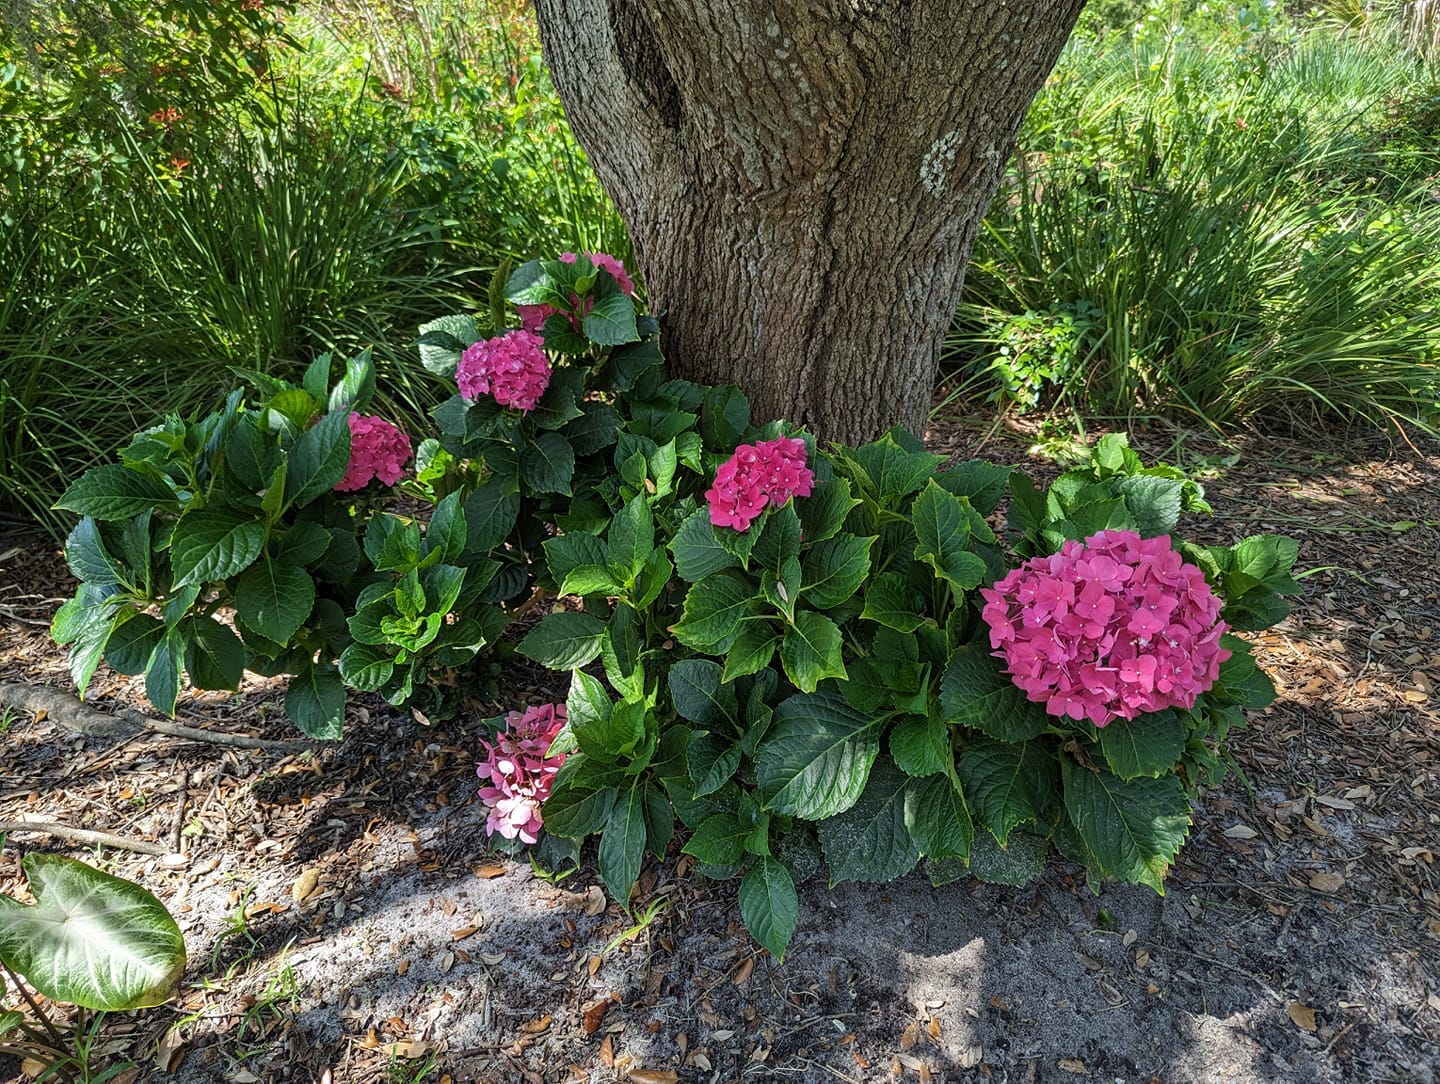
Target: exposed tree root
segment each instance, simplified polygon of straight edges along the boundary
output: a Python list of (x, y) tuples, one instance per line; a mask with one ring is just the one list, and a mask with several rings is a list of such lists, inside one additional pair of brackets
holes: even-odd
[(258, 738), (198, 729), (166, 720), (153, 718), (131, 709), (124, 709), (113, 715), (93, 709), (69, 694), (48, 686), (0, 683), (0, 703), (36, 713), (44, 712), (46, 718), (67, 730), (88, 736), (104, 737), (132, 735), (148, 731), (184, 740), (262, 751), (292, 753), (314, 748), (317, 743), (309, 740), (283, 740)]
[(49, 835), (88, 845), (99, 845), (148, 855), (163, 856), (171, 853), (165, 846), (142, 840), (136, 840), (100, 831), (77, 828), (52, 822), (36, 821), (0, 821), (0, 834), (8, 833), (25, 832)]

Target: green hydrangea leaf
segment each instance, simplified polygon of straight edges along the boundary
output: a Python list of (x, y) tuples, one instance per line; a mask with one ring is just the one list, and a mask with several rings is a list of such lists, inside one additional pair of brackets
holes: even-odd
[(980, 644), (970, 644), (961, 648), (953, 655), (942, 680), (940, 701), (947, 722), (976, 729), (999, 741), (1020, 742), (1033, 738), (1044, 732), (1050, 720), (1042, 705), (1031, 702), (998, 668), (999, 664)]
[(567, 670), (586, 665), (600, 653), (602, 639), (606, 626), (595, 617), (584, 613), (561, 612), (551, 614), (542, 619), (521, 642), (517, 649), (523, 655), (553, 670)]
[(754, 590), (741, 574), (727, 570), (710, 575), (692, 585), (685, 598), (682, 620), (670, 630), (680, 642), (697, 651), (718, 655), (727, 652), (739, 636), (744, 619), (753, 611), (755, 605)]
[(742, 919), (755, 939), (781, 961), (798, 924), (798, 897), (792, 877), (783, 864), (774, 858), (762, 857), (755, 862), (742, 880), (738, 895)]
[(850, 808), (832, 817), (819, 821), (817, 831), (832, 885), (845, 881), (889, 881), (908, 873), (919, 861), (920, 849), (907, 826), (907, 809), (913, 808), (914, 796), (910, 779), (887, 760), (876, 761), (861, 796)]
[(775, 708), (772, 726), (756, 752), (756, 779), (764, 805), (770, 812), (817, 820), (843, 812), (859, 798), (879, 751), (879, 732), (885, 716), (857, 712), (838, 694), (828, 691), (791, 696)]
[(56, 508), (70, 511), (102, 521), (124, 520), (161, 506), (172, 504), (176, 497), (168, 485), (157, 479), (119, 464), (107, 464), (91, 469), (69, 486), (56, 504)]
[(809, 605), (821, 610), (839, 606), (855, 597), (870, 572), (870, 552), (876, 540), (872, 537), (859, 537), (846, 533), (840, 533), (828, 539), (815, 543), (806, 554), (802, 562), (802, 580), (801, 591)]
[(1175, 712), (1169, 709), (1141, 715), (1132, 720), (1115, 719), (1098, 731), (1100, 746), (1111, 772), (1124, 780), (1140, 777), (1156, 777), (1172, 771), (1184, 752), (1187, 740), (1186, 729)]
[(956, 781), (946, 775), (932, 775), (911, 784), (914, 800), (907, 809), (907, 825), (921, 852), (932, 859), (955, 858), (968, 858), (973, 845), (974, 825), (963, 796)]
[(786, 675), (797, 688), (806, 693), (814, 692), (820, 681), (830, 677), (844, 679), (847, 675), (842, 655), (843, 637), (837, 625), (825, 615), (812, 611), (801, 611), (795, 614), (794, 624), (784, 632), (780, 645), (780, 659)]
[(1128, 882), (1146, 884), (1163, 895), (1163, 877), (1186, 839), (1191, 821), (1190, 805), (1178, 776), (1171, 774), (1159, 777), (1123, 780), (1109, 772), (1088, 770), (1067, 756), (1061, 759), (1065, 809), (1080, 838), (1093, 855), (1099, 871)]
[(1041, 742), (1001, 742), (979, 739), (968, 744), (962, 752), (958, 764), (958, 773), (971, 810), (1003, 846), (1011, 831), (1019, 825), (1035, 821), (1043, 815), (1054, 798), (1058, 781), (1054, 754)]

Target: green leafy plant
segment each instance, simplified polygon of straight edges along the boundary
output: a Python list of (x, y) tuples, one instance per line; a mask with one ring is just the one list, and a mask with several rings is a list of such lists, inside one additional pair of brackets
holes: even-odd
[[(150, 1007), (168, 1001), (184, 969), (187, 955), (179, 928), (159, 900), (132, 882), (102, 872), (83, 863), (59, 856), (28, 854), (21, 864), (36, 902), (30, 906), (0, 895), (0, 966), (31, 1011), (33, 1019), (16, 1010), (0, 1012), (0, 1051), (35, 1060), (45, 1067), (46, 1078), (99, 1084), (119, 1071), (93, 1072), (87, 1055), (104, 1012)], [(78, 1005), (80, 1014), (69, 1041), (31, 995), (26, 984), (53, 1000)]]
[(328, 354), (308, 368), (302, 387), (252, 373), (260, 392), (253, 406), (234, 392), (222, 410), (190, 424), (175, 418), (134, 438), (117, 463), (92, 469), (69, 488), (58, 505), (83, 516), (67, 540), (66, 556), (82, 586), (55, 616), (55, 639), (71, 645), (71, 672), (82, 695), (101, 658), (120, 673), (145, 674), (147, 696), (159, 710), (172, 713), (185, 675), (197, 689), (236, 689), (245, 670), (293, 676), (284, 701), (287, 715), (311, 738), (335, 738), (342, 728), (346, 678), (359, 688), (380, 690), (396, 703), (409, 703), (431, 669), (460, 666), (497, 637), (507, 619), (498, 609), (471, 606), (467, 622), (446, 624), (451, 608), (472, 603), (494, 574), (494, 563), (455, 566), (470, 538), (458, 497), (439, 502), (425, 531), (414, 517), (398, 517), (336, 492), (351, 459), (350, 415), (368, 404), (375, 378), (368, 351), (360, 353), (332, 388)]
[[(1265, 535), (1227, 547), (1196, 546), (1173, 537), (1183, 513), (1209, 511), (1201, 487), (1173, 466), (1145, 466), (1120, 434), (1106, 437), (1043, 491), (1023, 473), (980, 461), (949, 467), (902, 429), (859, 447), (825, 446), (777, 421), (756, 425), (740, 391), (668, 378), (654, 341), (656, 322), (636, 309), (623, 268), (602, 253), (529, 263), (495, 277), (488, 319), (452, 314), (424, 325), (418, 346), (424, 367), (454, 385), (399, 492), (429, 513), (386, 511), (381, 491), (334, 492), (351, 459), (344, 420), (370, 397), (374, 377), (363, 355), (331, 389), (327, 363), (313, 367), (300, 388), (262, 379), (255, 407), (234, 396), (222, 415), (141, 435), (117, 465), (99, 468), (72, 487), (63, 504), (85, 515), (66, 552), (87, 583), (56, 620), (80, 682), (101, 655), (140, 671), (170, 708), (179, 664), (208, 680), (191, 623), (234, 606), (233, 665), (294, 674), (286, 707), (309, 734), (335, 735), (346, 684), (410, 704), (431, 668), (456, 666), (495, 644), (514, 608), (549, 608), (513, 649), (571, 678), (565, 709), (537, 708), (502, 726), (483, 771), (490, 826), (571, 863), (592, 834), (606, 890), (627, 907), (647, 854), (663, 860), (677, 846), (704, 876), (738, 880), (742, 916), (759, 941), (780, 957), (797, 928), (797, 883), (825, 868), (830, 881), (894, 879), (924, 863), (937, 883), (966, 873), (1010, 884), (1038, 875), (1052, 847), (1097, 879), (1114, 876), (1158, 890), (1189, 829), (1191, 796), (1230, 767), (1226, 735), (1275, 695), (1237, 631), (1262, 628), (1285, 616), (1296, 546)], [(1020, 574), (1049, 580), (1028, 624), (1006, 614)], [(1011, 656), (1007, 642), (1040, 626), (1040, 646)]]
[[(1226, 733), (1274, 695), (1241, 639), (1228, 637), (1218, 681), (1188, 709), (1164, 711), (1104, 727), (1050, 715), (1016, 689), (983, 645), (978, 590), (1002, 576), (1011, 558), (987, 519), (1009, 493), (1012, 554), (1046, 554), (1100, 532), (1128, 530), (1148, 538), (1170, 534), (1183, 511), (1207, 511), (1200, 487), (1172, 467), (1145, 467), (1120, 435), (1103, 439), (1087, 460), (1041, 493), (1025, 475), (978, 461), (937, 473), (940, 459), (897, 430), (866, 446), (813, 452), (814, 486), (810, 495), (764, 511), (744, 532), (714, 526), (694, 495), (638, 494), (616, 508), (604, 546), (586, 541), (583, 561), (566, 534), (545, 545), (552, 579), (585, 598), (584, 612), (551, 614), (521, 648), (556, 669), (573, 669), (567, 725), (551, 752), (568, 752), (543, 811), (547, 830), (574, 838), (598, 832), (600, 869), (612, 896), (625, 900), (646, 852), (663, 853), (672, 835), (671, 812), (691, 832), (683, 847), (707, 876), (740, 878), (741, 912), (755, 937), (779, 956), (796, 928), (796, 883), (824, 864), (831, 880), (891, 880), (926, 860), (936, 881), (954, 878), (957, 868), (1008, 884), (1037, 876), (1052, 845), (1091, 873), (1150, 884), (1157, 890), (1189, 827), (1189, 794), (1224, 773)], [(1225, 619), (1234, 628), (1260, 628), (1284, 615), (1295, 548), (1283, 540), (1261, 538), (1219, 548), (1180, 546), (1226, 598)], [(645, 563), (636, 537), (673, 556), (674, 583), (637, 592), (622, 581)], [(596, 658), (616, 698), (582, 668)], [(776, 437), (774, 425), (743, 434), (757, 442)]]

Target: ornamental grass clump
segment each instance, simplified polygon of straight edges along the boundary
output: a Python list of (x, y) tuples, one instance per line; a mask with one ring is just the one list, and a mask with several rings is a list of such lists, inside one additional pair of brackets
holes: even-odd
[(352, 412), (347, 419), (351, 435), (349, 460), (345, 476), (332, 488), (339, 492), (357, 491), (377, 479), (387, 486), (393, 486), (404, 476), (406, 463), (412, 454), (411, 439), (392, 424), (381, 418)]
[(482, 740), (488, 758), (478, 765), (478, 774), (485, 782), (478, 795), (489, 810), (486, 826), (487, 835), (498, 834), (509, 840), (517, 839), (526, 844), (536, 844), (543, 825), (541, 806), (549, 795), (553, 779), (566, 759), (565, 755), (548, 756), (550, 745), (566, 723), (566, 706), (562, 704), (544, 704), (509, 713), (493, 744)]
[(814, 481), (813, 473), (806, 465), (807, 449), (803, 439), (779, 437), (771, 440), (739, 445), (733, 454), (717, 471), (714, 483), (704, 495), (708, 504), (711, 524), (718, 527), (730, 527), (744, 533), (766, 507), (781, 507), (794, 496), (807, 497), (811, 494)]
[(985, 600), (981, 616), (990, 629), (990, 643), (1012, 680), (1032, 702), (1043, 703), (1048, 713), (1104, 726), (1117, 718), (1127, 719), (1172, 707), (1189, 708), (1217, 682), (1220, 666), (1232, 653), (1219, 643), (1228, 626), (1220, 618), (1221, 603), (1197, 566), (1185, 562), (1166, 536), (1144, 539), (1132, 531), (1105, 530), (1080, 541), (1067, 540), (1058, 553), (1032, 558), (980, 593)]
[(536, 407), (551, 381), (551, 367), (542, 348), (544, 342), (539, 335), (523, 330), (514, 330), (497, 337), (472, 344), (465, 349), (456, 368), (455, 377), (461, 395), (469, 403), (488, 393), (500, 406), (528, 412)]

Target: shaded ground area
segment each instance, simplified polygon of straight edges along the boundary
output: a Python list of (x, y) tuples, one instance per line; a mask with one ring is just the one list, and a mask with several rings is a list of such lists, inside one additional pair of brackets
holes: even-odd
[[(139, 1062), (121, 1081), (818, 1081), (1427, 1081), (1440, 1054), (1440, 909), (1433, 850), (1440, 849), (1440, 578), (1440, 448), (1257, 440), (1222, 446), (1155, 431), (1133, 438), (1145, 451), (1211, 470), (1216, 519), (1185, 526), (1214, 542), (1272, 530), (1300, 537), (1306, 594), (1285, 624), (1257, 637), (1281, 698), (1233, 740), (1254, 796), (1237, 780), (1207, 794), (1166, 896), (1114, 885), (1094, 896), (1076, 869), (1054, 859), (1041, 882), (1018, 890), (965, 882), (934, 889), (918, 873), (892, 885), (803, 886), (800, 930), (782, 967), (754, 947), (740, 923), (731, 885), (704, 882), (675, 859), (646, 869), (633, 915), (603, 900), (592, 864), (554, 885), (523, 860), (488, 855), (474, 792), (477, 720), (502, 706), (479, 702), (455, 721), (428, 729), (373, 702), (353, 700), (345, 743), (310, 756), (224, 750), (156, 736), (82, 740), (26, 713), (0, 721), (0, 821), (47, 820), (158, 842), (184, 860), (105, 850), (102, 863), (154, 890), (180, 918), (192, 959), (180, 1002), (109, 1023), (105, 1058)], [(53, 545), (0, 540), (0, 680), (69, 686), (63, 659), (43, 627), (69, 582)], [(180, 722), (273, 737), (290, 737), (273, 688), (259, 682), (240, 696), (181, 699)], [(1020, 463), (1027, 434), (970, 422), (946, 422), (931, 435), (935, 449)], [(64, 840), (12, 833), (0, 854), (0, 891), (15, 891), (26, 849), (68, 849)], [(551, 675), (508, 665), (501, 679), (506, 700), (564, 698)], [(106, 709), (143, 702), (138, 682), (101, 672), (92, 700)]]

